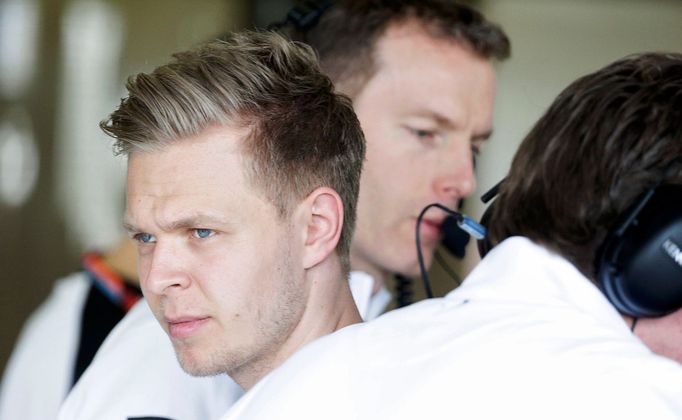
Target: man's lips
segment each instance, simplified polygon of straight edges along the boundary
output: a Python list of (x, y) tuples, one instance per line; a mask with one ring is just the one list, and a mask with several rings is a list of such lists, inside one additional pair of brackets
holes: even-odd
[(182, 316), (180, 317), (166, 317), (166, 322), (168, 323), (170, 336), (174, 338), (188, 338), (196, 333), (209, 321), (210, 317), (198, 316)]
[(420, 232), (422, 239), (429, 240), (437, 240), (440, 238), (441, 230), (443, 219), (427, 219), (425, 218), (421, 220)]

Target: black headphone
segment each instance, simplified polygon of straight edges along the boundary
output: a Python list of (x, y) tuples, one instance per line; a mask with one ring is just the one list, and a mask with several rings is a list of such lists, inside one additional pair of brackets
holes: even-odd
[(608, 299), (620, 312), (635, 317), (656, 317), (672, 312), (682, 307), (682, 185), (663, 184), (656, 186), (642, 194), (630, 210), (625, 213), (607, 236), (600, 248), (596, 261), (598, 284)]
[[(682, 308), (682, 185), (659, 183), (641, 195), (629, 209), (619, 219), (598, 250), (595, 261), (597, 283), (606, 297), (619, 312), (636, 318), (661, 316)], [(493, 247), (488, 238), (478, 241), (479, 252), (482, 258)], [(480, 224), (488, 226), (494, 202), (486, 209)], [(497, 194), (501, 182), (482, 197), (487, 202)]]
[(289, 25), (293, 26), (298, 31), (305, 33), (317, 24), (319, 20), (326, 10), (333, 5), (333, 1), (329, 0), (306, 0), (291, 8), (288, 12), (284, 20), (270, 24), (267, 28), (269, 30), (279, 30)]

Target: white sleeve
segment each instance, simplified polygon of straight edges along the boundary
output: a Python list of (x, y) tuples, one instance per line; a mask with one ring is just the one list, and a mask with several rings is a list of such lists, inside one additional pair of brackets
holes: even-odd
[(76, 273), (68, 277), (58, 281), (47, 300), (33, 313), (24, 326), (4, 373), (0, 394), (0, 419), (42, 420), (55, 418), (59, 408), (71, 385), (76, 351), (79, 340), (80, 323), (83, 306), (91, 282), (84, 273)]

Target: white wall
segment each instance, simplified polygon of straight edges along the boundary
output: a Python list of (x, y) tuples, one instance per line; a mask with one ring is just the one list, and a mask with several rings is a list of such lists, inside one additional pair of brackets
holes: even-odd
[[(490, 19), (501, 24), (512, 40), (512, 57), (499, 66), (498, 91), (494, 134), (480, 159), (477, 197), (505, 175), (517, 146), (534, 123), (563, 88), (577, 78), (628, 54), (646, 51), (671, 51), (682, 52), (682, 1), (670, 0), (581, 0), (577, 1), (557, 0), (490, 0), (482, 2), (481, 9)], [(479, 217), (484, 207), (477, 198), (466, 203), (470, 214)]]
[(61, 27), (62, 75), (57, 119), (58, 135), (55, 151), (57, 158), (54, 190), (67, 226), (67, 245), (80, 251), (105, 250), (117, 244), (123, 234), (122, 217), (124, 206), (124, 183), (126, 163), (124, 157), (113, 157), (113, 141), (100, 130), (98, 124), (119, 105), (119, 98), (126, 96), (123, 82), (130, 75), (142, 71), (149, 71), (170, 59), (170, 54), (215, 37), (237, 26), (242, 26), (245, 14), (242, 2), (227, 2), (219, 0), (195, 0), (190, 4), (184, 0), (155, 0), (139, 4), (133, 0), (71, 0), (65, 9)]

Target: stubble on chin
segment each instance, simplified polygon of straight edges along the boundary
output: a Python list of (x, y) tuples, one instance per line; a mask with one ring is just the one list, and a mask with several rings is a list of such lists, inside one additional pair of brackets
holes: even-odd
[(214, 376), (229, 373), (233, 371), (239, 366), (244, 364), (244, 359), (249, 358), (239, 352), (229, 351), (223, 347), (213, 348), (205, 348), (199, 349), (195, 346), (191, 346), (184, 344), (179, 344), (173, 343), (177, 360), (184, 371), (192, 376), (201, 377)]

